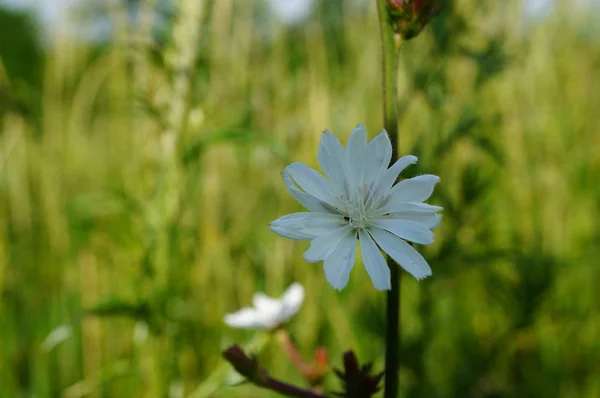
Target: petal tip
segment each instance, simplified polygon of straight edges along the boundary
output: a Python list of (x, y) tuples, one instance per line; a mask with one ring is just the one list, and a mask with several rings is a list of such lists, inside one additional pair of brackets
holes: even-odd
[(283, 295), (282, 299), (284, 302), (286, 304), (293, 307), (300, 306), (304, 299), (305, 291), (303, 285), (297, 282), (294, 282), (287, 288)]
[(235, 328), (244, 327), (242, 326), (241, 326), (239, 321), (237, 318), (235, 313), (229, 313), (224, 316), (223, 320), (226, 325), (230, 327)]
[(302, 256), (303, 259), (307, 262), (313, 264), (323, 260), (312, 258), (311, 257), (306, 255), (306, 251)]
[(425, 279), (432, 275), (432, 274), (429, 270), (429, 272), (418, 276), (416, 279), (420, 281)]
[(338, 291), (342, 291), (347, 284), (347, 282), (344, 284), (343, 285), (338, 283), (334, 284), (334, 283), (328, 280), (327, 281), (334, 289), (334, 290)]

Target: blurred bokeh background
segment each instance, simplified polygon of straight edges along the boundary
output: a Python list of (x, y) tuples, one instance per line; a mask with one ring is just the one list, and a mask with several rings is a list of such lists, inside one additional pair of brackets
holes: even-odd
[[(283, 240), (266, 229), (269, 221), (300, 208), (285, 191), (279, 172), (293, 159), (316, 167), (316, 150), (322, 129), (331, 129), (344, 143), (354, 124), (364, 122), (371, 137), (382, 129), (379, 29), (374, 0), (184, 0), (0, 1), (0, 397), (234, 397), (272, 396), (250, 386), (226, 387), (220, 350), (228, 344), (253, 341), (253, 332), (227, 329), (222, 315), (249, 304), (255, 290), (278, 296), (294, 280), (307, 289), (306, 303), (288, 328), (306, 358), (319, 345), (327, 346), (332, 364), (339, 367), (342, 352), (352, 347), (361, 359), (383, 369), (385, 295), (375, 290), (359, 262), (341, 294), (326, 284), (320, 264), (306, 264), (301, 256), (309, 243)], [(598, 1), (454, 0), (433, 24), (403, 48), (399, 75), (401, 112), (399, 153), (417, 155), (421, 161), (406, 174), (435, 173), (443, 179), (430, 202), (444, 207), (444, 218), (434, 245), (422, 249), (435, 275), (421, 282), (403, 278), (402, 309), (401, 389), (403, 397), (600, 397), (600, 183), (600, 5)], [(276, 345), (268, 341), (258, 356), (274, 375), (296, 383), (303, 382)], [(333, 375), (326, 380), (328, 390), (338, 387)]]

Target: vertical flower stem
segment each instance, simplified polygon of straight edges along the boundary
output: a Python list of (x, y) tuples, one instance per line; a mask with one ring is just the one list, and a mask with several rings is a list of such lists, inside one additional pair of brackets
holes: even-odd
[[(388, 14), (386, 0), (376, 0), (379, 18), (382, 49), (383, 95), (384, 126), (388, 133), (392, 144), (392, 164), (398, 158), (398, 94), (397, 89), (398, 55), (402, 41), (400, 36), (395, 34)], [(401, 274), (398, 265), (388, 257), (388, 264), (391, 274), (391, 289), (387, 294), (386, 329), (386, 348), (384, 398), (397, 398), (398, 394), (399, 355), (400, 343), (399, 327), (400, 323), (400, 304)]]

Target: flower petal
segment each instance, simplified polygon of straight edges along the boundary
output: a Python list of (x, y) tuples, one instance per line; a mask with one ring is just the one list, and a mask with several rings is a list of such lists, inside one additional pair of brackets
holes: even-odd
[(284, 321), (288, 320), (297, 313), (301, 306), (303, 302), (305, 293), (304, 288), (301, 284), (296, 282), (289, 286), (283, 295), (281, 299), (283, 303), (283, 309), (282, 316)]
[(315, 263), (325, 259), (334, 252), (338, 244), (348, 233), (352, 228), (348, 225), (347, 225), (323, 235), (321, 235), (312, 240), (309, 249), (304, 253), (303, 258), (310, 263)]
[(381, 174), (378, 180), (375, 184), (374, 191), (375, 193), (385, 192), (389, 190), (395, 182), (402, 171), (408, 166), (417, 162), (418, 160), (416, 156), (410, 155), (406, 155), (397, 160), (391, 167)]
[(286, 167), (285, 171), (287, 171), (295, 183), (306, 192), (319, 200), (337, 208), (343, 208), (343, 204), (337, 199), (328, 180), (319, 173), (313, 169), (300, 162), (296, 162)]
[(322, 135), (318, 150), (318, 157), (320, 166), (332, 185), (337, 194), (340, 195), (345, 192), (346, 174), (344, 167), (345, 167), (345, 155), (344, 148), (335, 135), (328, 131), (325, 131)]
[(444, 209), (441, 207), (418, 202), (397, 202), (393, 200), (390, 200), (376, 212), (375, 216), (380, 216), (385, 214), (398, 213), (414, 213), (418, 214), (429, 213), (429, 214), (438, 212)]
[(441, 222), (442, 218), (442, 214), (432, 213), (425, 213), (403, 212), (398, 212), (396, 213), (391, 213), (384, 216), (380, 216), (380, 219), (400, 219), (420, 223), (431, 229), (438, 227)]
[(311, 240), (318, 236), (339, 228), (344, 225), (343, 216), (325, 213), (307, 212), (299, 212), (284, 216), (274, 221), (269, 224), (269, 229), (279, 235), (285, 237), (298, 240)]
[(391, 289), (391, 281), (389, 268), (379, 249), (371, 237), (369, 233), (361, 229), (359, 232), (359, 244), (364, 265), (366, 270), (369, 275), (374, 286), (378, 290), (387, 290)]
[(386, 170), (389, 165), (392, 154), (392, 149), (391, 142), (387, 133), (384, 129), (380, 134), (370, 141), (367, 146), (367, 164), (363, 183), (368, 184), (374, 181)]
[(402, 180), (391, 189), (390, 196), (390, 200), (404, 202), (423, 202), (429, 198), (433, 192), (435, 186), (440, 180), (439, 176), (431, 175), (421, 175), (410, 179)]
[(365, 126), (359, 123), (352, 132), (347, 145), (346, 152), (346, 158), (347, 182), (353, 187), (361, 186), (365, 171), (367, 159), (367, 136)]
[(350, 272), (354, 264), (356, 256), (356, 233), (351, 230), (339, 243), (335, 251), (328, 257), (324, 260), (324, 270), (326, 279), (335, 289), (340, 290), (346, 286), (348, 282)]
[(253, 305), (256, 310), (257, 323), (263, 327), (270, 329), (283, 322), (282, 315), (284, 305), (282, 301), (270, 297), (263, 293), (254, 293), (252, 300)]
[(290, 194), (304, 207), (309, 210), (314, 212), (327, 213), (333, 213), (332, 209), (325, 203), (315, 197), (314, 196), (300, 190), (296, 185), (296, 184), (291, 177), (288, 170), (284, 169), (282, 176), (287, 189)]
[(256, 328), (261, 326), (258, 321), (257, 313), (255, 309), (251, 308), (243, 308), (238, 311), (234, 313), (226, 314), (224, 318), (224, 321), (228, 326), (236, 328)]
[(391, 219), (379, 218), (372, 221), (373, 225), (386, 230), (403, 239), (420, 244), (429, 244), (433, 243), (435, 235), (425, 224), (413, 221), (398, 219)]
[(373, 226), (369, 231), (380, 248), (384, 251), (402, 267), (414, 277), (420, 280), (432, 274), (431, 268), (423, 257), (411, 246), (400, 238), (389, 232)]
[(304, 240), (313, 239), (316, 235), (306, 232), (304, 226), (307, 215), (312, 213), (305, 212), (301, 212), (284, 216), (274, 221), (269, 224), (269, 229), (282, 237), (299, 240)]
[(264, 313), (268, 313), (277, 312), (281, 306), (280, 301), (274, 298), (270, 297), (263, 293), (259, 292), (253, 294), (252, 303), (255, 309), (259, 312)]

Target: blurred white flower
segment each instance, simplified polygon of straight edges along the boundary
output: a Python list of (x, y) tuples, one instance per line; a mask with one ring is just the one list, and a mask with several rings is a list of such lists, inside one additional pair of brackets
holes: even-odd
[(135, 344), (139, 346), (146, 342), (147, 339), (149, 334), (149, 328), (147, 323), (143, 321), (139, 321), (135, 323), (133, 335), (133, 340)]
[(248, 328), (273, 330), (285, 323), (299, 311), (304, 298), (304, 289), (302, 285), (298, 283), (293, 283), (284, 293), (280, 299), (271, 298), (263, 293), (256, 293), (253, 297), (252, 301), (253, 307), (249, 307), (243, 308), (237, 312), (225, 315), (224, 322), (231, 327), (240, 328)]
[(269, 0), (269, 5), (272, 11), (282, 20), (286, 23), (291, 25), (299, 23), (308, 17), (312, 10), (315, 0)]
[(41, 344), (42, 349), (46, 352), (50, 352), (52, 350), (58, 345), (71, 337), (73, 333), (72, 327), (68, 325), (61, 325), (51, 331)]
[(529, 0), (522, 3), (526, 16), (530, 18), (537, 19), (546, 16), (554, 7), (554, 0)]
[(422, 175), (394, 184), (400, 173), (409, 165), (417, 162), (416, 156), (403, 156), (388, 169), (393, 147), (385, 130), (368, 143), (365, 127), (359, 124), (352, 132), (346, 150), (334, 135), (327, 131), (323, 133), (318, 152), (319, 162), (327, 178), (302, 163), (292, 163), (282, 173), (288, 191), (302, 206), (311, 211), (291, 214), (280, 218), (270, 224), (270, 230), (284, 237), (300, 240), (312, 240), (311, 245), (304, 255), (306, 261), (314, 263), (324, 260), (325, 277), (334, 288), (340, 290), (346, 286), (356, 255), (356, 240), (359, 240), (364, 265), (376, 289), (387, 290), (391, 289), (390, 271), (379, 247), (415, 278), (422, 279), (432, 274), (427, 261), (406, 241), (422, 244), (431, 244), (435, 238), (431, 229), (437, 227), (441, 220), (440, 207), (423, 203), (431, 194), (440, 177), (432, 175)]

